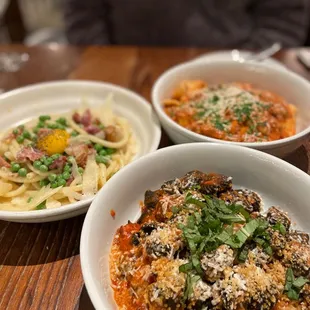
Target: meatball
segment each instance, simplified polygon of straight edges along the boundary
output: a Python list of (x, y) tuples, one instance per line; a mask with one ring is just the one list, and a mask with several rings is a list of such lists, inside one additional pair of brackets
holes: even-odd
[(223, 277), (223, 273), (226, 268), (229, 267), (233, 266), (234, 258), (234, 253), (232, 249), (228, 246), (226, 245), (222, 245), (212, 252), (210, 253), (206, 253), (202, 256), (201, 261), (201, 265), (203, 269), (205, 272), (205, 278), (209, 281), (213, 282)]
[(267, 219), (270, 224), (273, 225), (280, 223), (285, 227), (287, 231), (289, 230), (291, 223), (290, 219), (288, 217), (285, 213), (285, 212), (273, 206), (273, 207), (270, 208), (267, 213)]
[(188, 261), (178, 259), (176, 260), (170, 260), (166, 258), (161, 258), (152, 262), (151, 267), (152, 271), (156, 276), (156, 281), (148, 286), (148, 294), (150, 303), (154, 304), (162, 309), (168, 308), (172, 309), (176, 307), (181, 305), (182, 301), (183, 293), (185, 288), (186, 274), (179, 272), (179, 267)]
[(270, 244), (273, 251), (276, 256), (281, 257), (283, 256), (283, 250), (285, 249), (287, 241), (287, 238), (278, 231), (275, 230), (271, 228), (270, 228), (266, 230), (269, 233), (270, 237)]
[(144, 201), (144, 205), (148, 208), (154, 208), (158, 202), (161, 195), (159, 191), (154, 191), (148, 190), (145, 192)]
[(182, 231), (177, 228), (176, 226), (166, 225), (163, 224), (156, 229), (152, 231), (150, 235), (145, 238), (146, 255), (154, 259), (165, 256), (171, 258), (176, 252), (180, 250), (184, 247), (184, 243), (182, 235)]
[(309, 277), (310, 267), (310, 246), (301, 243), (296, 241), (291, 241), (287, 243), (283, 253), (284, 258), (283, 259), (287, 267), (291, 267), (293, 269), (295, 276), (300, 276)]
[(295, 230), (296, 231), (291, 231), (288, 236), (289, 240), (296, 241), (305, 244), (309, 244), (309, 235), (307, 233), (303, 232), (302, 232)]
[(206, 174), (202, 172), (196, 170), (188, 173), (181, 179), (182, 187), (184, 190), (199, 185), (202, 192), (206, 194), (216, 194), (232, 189), (232, 178), (220, 174), (212, 173)]
[(221, 199), (230, 204), (235, 204), (243, 206), (247, 211), (251, 213), (254, 212), (260, 212), (262, 208), (262, 201), (258, 194), (249, 190), (239, 189), (237, 190), (231, 190), (227, 192), (222, 193), (219, 197)]

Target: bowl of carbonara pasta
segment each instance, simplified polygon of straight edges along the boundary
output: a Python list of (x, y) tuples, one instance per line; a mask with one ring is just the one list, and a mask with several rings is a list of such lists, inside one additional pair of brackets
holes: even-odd
[(96, 194), (114, 174), (132, 161), (149, 152), (156, 150), (160, 137), (160, 128), (150, 106), (145, 100), (129, 91), (119, 87), (103, 83), (67, 82), (44, 83), (24, 88), (2, 95), (0, 102), (3, 112), (0, 117), (1, 121), (0, 152), (0, 219), (25, 222), (38, 222), (56, 220), (70, 217), (86, 212), (88, 205)]

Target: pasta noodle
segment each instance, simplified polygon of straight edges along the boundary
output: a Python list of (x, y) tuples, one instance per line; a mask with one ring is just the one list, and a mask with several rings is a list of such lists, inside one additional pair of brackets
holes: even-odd
[(108, 181), (111, 176), (131, 161), (136, 153), (137, 149), (137, 144), (130, 125), (127, 120), (114, 114), (112, 109), (113, 103), (113, 96), (109, 95), (99, 107), (89, 108), (84, 101), (78, 110), (60, 115), (42, 115), (24, 124), (1, 133), (0, 148), (0, 210), (17, 211), (26, 211), (56, 208), (91, 197)]

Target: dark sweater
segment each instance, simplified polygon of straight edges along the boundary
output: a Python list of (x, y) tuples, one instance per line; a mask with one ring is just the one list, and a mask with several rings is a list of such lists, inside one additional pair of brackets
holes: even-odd
[(67, 34), (70, 44), (96, 44), (149, 45), (174, 46), (191, 46), (225, 48), (235, 47), (256, 48), (264, 47), (276, 41), (282, 42), (285, 47), (302, 45), (306, 38), (310, 14), (309, 7), (309, 0), (66, 0), (66, 6), (65, 15)]

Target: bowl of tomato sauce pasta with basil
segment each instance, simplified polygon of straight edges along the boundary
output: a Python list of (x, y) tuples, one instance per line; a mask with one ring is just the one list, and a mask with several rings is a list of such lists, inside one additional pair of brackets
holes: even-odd
[(189, 80), (181, 82), (179, 86), (174, 90), (172, 97), (163, 101), (165, 111), (169, 117), (182, 126), (192, 131), (202, 135), (217, 139), (238, 142), (264, 142), (277, 140), (292, 136), (296, 133), (296, 108), (279, 95), (266, 90), (260, 90), (247, 83), (207, 84), (209, 83), (199, 80)]
[[(23, 124), (10, 129), (2, 134), (0, 145), (0, 210), (15, 211), (26, 211), (58, 208), (62, 206), (89, 198), (95, 195), (98, 191), (115, 173), (132, 160), (137, 151), (137, 144), (130, 125), (127, 120), (113, 113), (110, 104), (95, 108), (85, 106), (73, 111), (59, 115), (42, 114)], [(112, 102), (112, 96), (108, 100)]]
[(187, 173), (181, 177), (165, 182), (156, 190), (147, 190), (141, 208), (141, 215), (136, 222), (129, 222), (116, 230), (110, 253), (110, 272), (115, 301), (119, 309), (133, 310), (186, 309), (206, 309), (227, 310), (260, 309), (269, 310), (292, 309), (310, 309), (310, 283), (309, 279), (310, 261), (309, 234), (293, 229), (289, 215), (278, 207), (270, 206), (267, 212), (263, 212), (263, 200), (255, 191), (244, 188), (233, 187), (232, 178), (221, 174), (203, 172), (196, 170)]
[(237, 63), (233, 61), (217, 61), (213, 62), (190, 62), (173, 67), (162, 74), (155, 83), (152, 90), (152, 102), (163, 127), (175, 143), (204, 142), (213, 142), (227, 144), (234, 144), (260, 150), (279, 157), (284, 157), (302, 145), (310, 131), (310, 109), (308, 100), (310, 93), (310, 83), (300, 76), (288, 70), (283, 70), (257, 63)]

